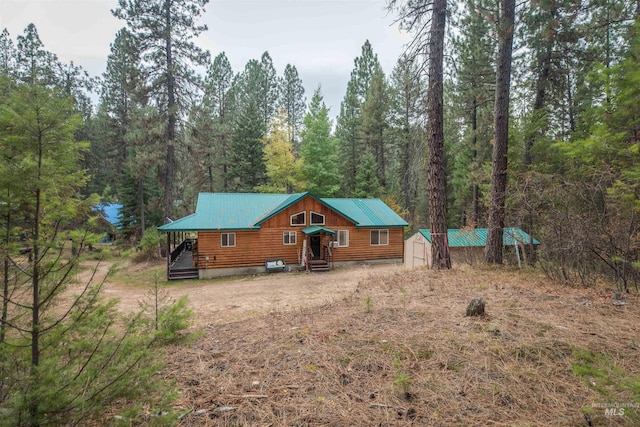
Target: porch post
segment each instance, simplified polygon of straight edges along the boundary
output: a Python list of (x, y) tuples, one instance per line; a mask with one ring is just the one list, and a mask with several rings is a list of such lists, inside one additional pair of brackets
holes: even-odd
[(170, 232), (167, 232), (167, 250), (166, 254), (167, 260), (167, 281), (169, 281), (170, 276), (171, 256), (171, 239)]
[(305, 237), (305, 238), (307, 242), (306, 248), (305, 251), (306, 251), (305, 256), (306, 262), (305, 269), (306, 267), (306, 272), (309, 272), (310, 270), (309, 266), (311, 261), (309, 254), (310, 252), (310, 238), (307, 234)]

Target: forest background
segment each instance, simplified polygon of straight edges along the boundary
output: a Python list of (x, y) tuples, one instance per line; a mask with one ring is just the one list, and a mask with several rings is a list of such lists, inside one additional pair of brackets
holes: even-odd
[[(321, 88), (306, 94), (295, 64), (288, 64), (279, 75), (268, 52), (247, 62), (241, 72), (234, 72), (225, 52), (213, 57), (192, 41), (207, 28), (199, 23), (208, 0), (139, 2), (121, 0), (111, 11), (124, 25), (112, 42), (104, 74), (90, 77), (81, 67), (60, 61), (45, 45), (33, 24), (14, 38), (5, 30), (0, 37), (0, 69), (4, 104), (11, 105), (24, 86), (39, 87), (62, 101), (68, 118), (73, 118), (73, 140), (83, 149), (76, 168), (87, 173), (77, 190), (83, 198), (98, 193), (104, 201), (124, 204), (122, 223), (133, 241), (140, 239), (146, 229), (192, 212), (198, 192), (293, 192), (307, 190), (321, 197), (380, 197), (410, 221), (411, 230), (430, 227), (428, 135), (431, 129), (427, 113), (431, 2), (389, 2), (388, 7), (403, 28), (415, 35), (389, 75), (383, 71), (374, 47), (366, 40), (354, 61), (347, 88), (334, 121), (325, 105)], [(603, 277), (614, 279), (622, 290), (638, 282), (638, 141), (640, 125), (638, 106), (638, 37), (636, 29), (640, 3), (616, 0), (559, 1), (534, 0), (517, 4), (512, 26), (513, 48), (508, 128), (507, 181), (504, 224), (520, 227), (544, 243), (538, 260), (555, 279), (588, 284)], [(446, 223), (448, 228), (488, 226), (495, 132), (495, 101), (498, 49), (502, 19), (499, 1), (470, 0), (447, 5), (444, 40), (443, 119)], [(14, 206), (11, 224), (21, 223), (18, 190), (6, 192), (3, 219), (10, 213), (7, 206)], [(13, 161), (10, 156), (3, 157), (4, 168)], [(50, 108), (43, 103), (32, 108)]]

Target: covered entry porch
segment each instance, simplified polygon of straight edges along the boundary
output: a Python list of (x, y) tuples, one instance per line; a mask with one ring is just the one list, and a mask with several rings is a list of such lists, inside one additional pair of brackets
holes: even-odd
[(302, 254), (302, 262), (307, 271), (327, 271), (332, 270), (334, 266), (333, 259), (333, 252), (335, 245), (335, 238), (336, 232), (327, 228), (315, 225), (304, 228), (302, 231), (306, 237), (303, 243)]

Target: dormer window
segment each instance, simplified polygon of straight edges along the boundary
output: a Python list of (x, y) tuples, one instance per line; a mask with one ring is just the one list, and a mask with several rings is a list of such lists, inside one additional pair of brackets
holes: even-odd
[(324, 225), (325, 223), (325, 216), (321, 214), (311, 211), (311, 220), (310, 224), (313, 225)]
[(290, 225), (293, 226), (302, 226), (306, 225), (306, 212), (303, 211), (290, 216)]

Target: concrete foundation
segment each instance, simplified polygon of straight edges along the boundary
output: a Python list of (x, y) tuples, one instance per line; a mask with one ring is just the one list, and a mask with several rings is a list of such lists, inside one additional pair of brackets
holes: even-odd
[[(234, 276), (253, 275), (266, 273), (264, 265), (259, 266), (232, 267), (228, 268), (221, 268), (199, 269), (199, 279), (209, 279), (223, 277)], [(359, 265), (386, 264), (396, 263), (401, 264), (403, 263), (403, 259), (399, 258), (397, 259), (388, 259), (359, 261), (351, 261), (335, 262), (333, 267), (343, 267)], [(293, 265), (288, 265), (285, 271), (303, 271), (305, 267), (295, 264)]]

